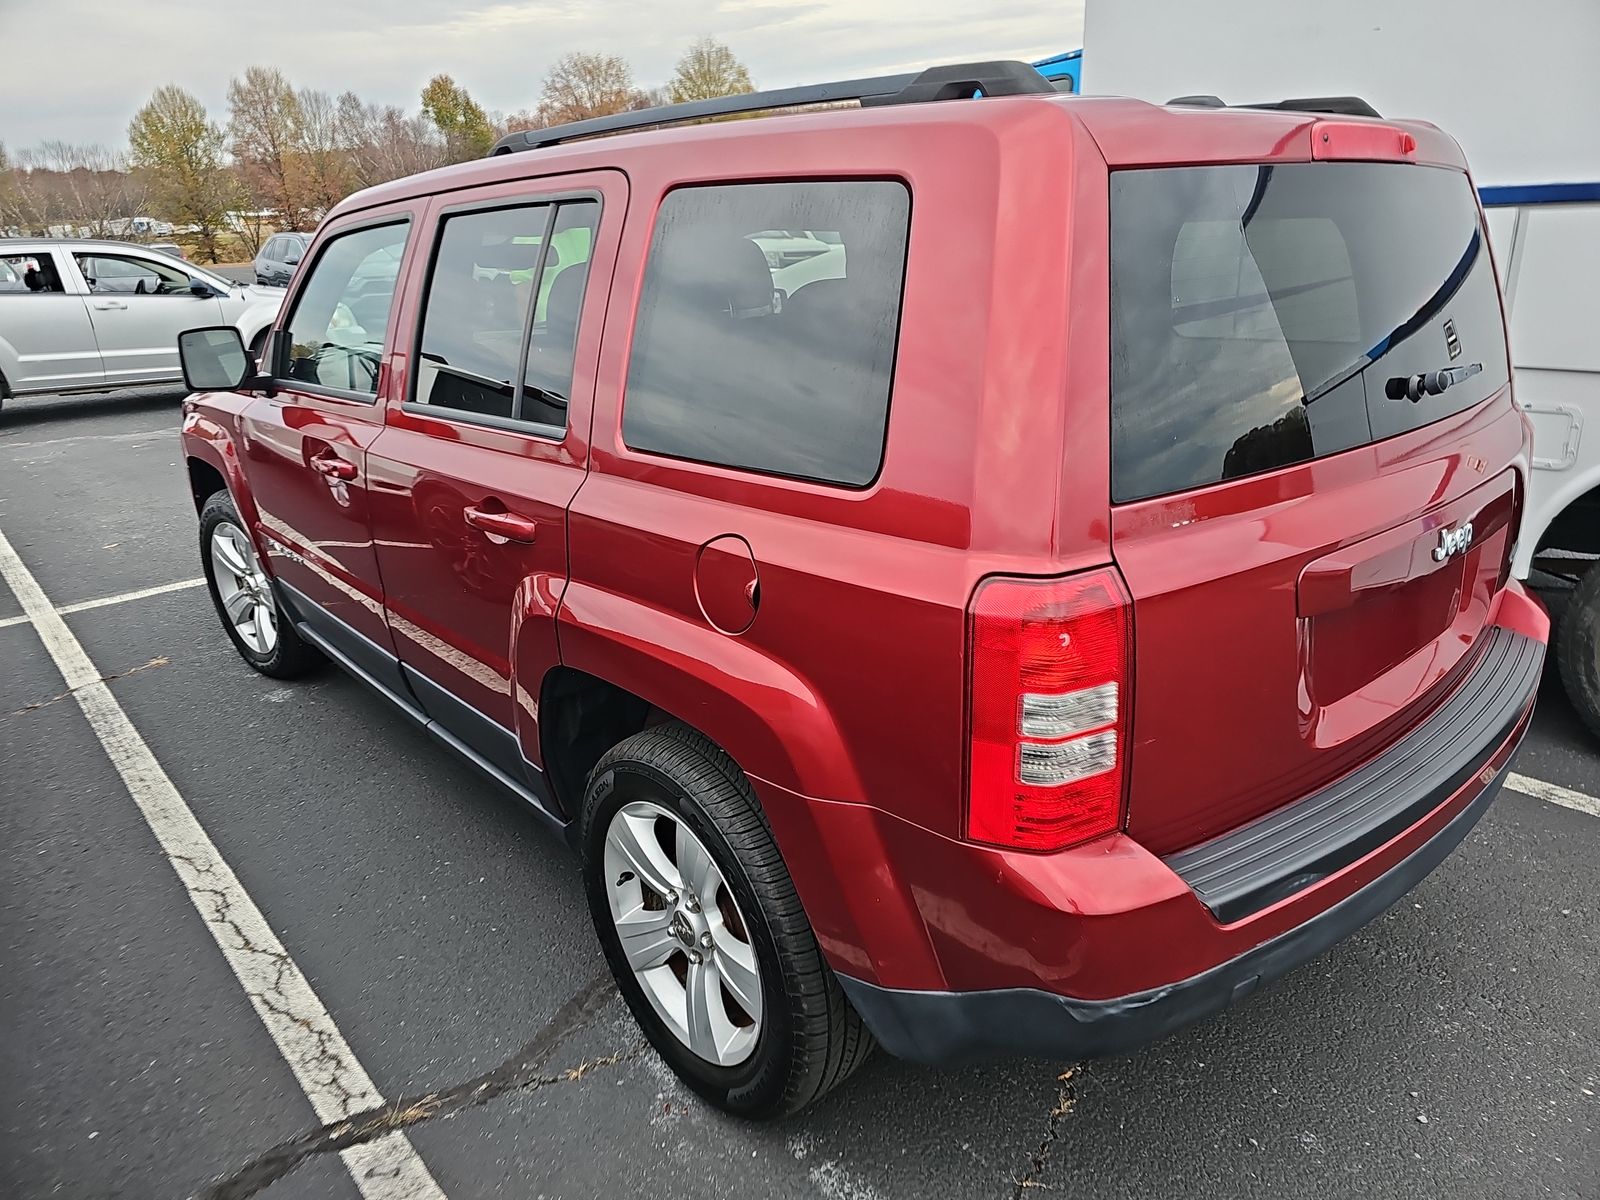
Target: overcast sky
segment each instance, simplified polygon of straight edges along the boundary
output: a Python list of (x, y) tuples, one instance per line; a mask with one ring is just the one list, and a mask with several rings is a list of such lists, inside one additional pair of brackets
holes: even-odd
[(628, 60), (640, 86), (663, 83), (686, 44), (704, 33), (720, 38), (747, 64), (758, 87), (775, 87), (910, 69), (935, 62), (1000, 58), (1035, 59), (1082, 45), (1082, 0), (841, 0), (274, 0), (267, 4), (206, 0), (0, 0), (0, 45), (6, 50), (0, 76), (0, 142), (15, 151), (49, 138), (125, 147), (128, 120), (158, 85), (175, 82), (196, 94), (221, 123), (228, 79), (252, 64), (280, 67), (298, 87), (355, 91), (366, 100), (417, 108), (420, 87), (435, 73), (448, 72), (488, 109), (508, 112), (534, 106), (551, 60), (570, 50), (616, 53)]

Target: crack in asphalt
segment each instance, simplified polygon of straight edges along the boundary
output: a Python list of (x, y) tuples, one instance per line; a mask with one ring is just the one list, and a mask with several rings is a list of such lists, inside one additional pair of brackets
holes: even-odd
[[(642, 1046), (587, 1060), (553, 1074), (543, 1073), (546, 1062), (568, 1037), (593, 1021), (616, 991), (610, 972), (598, 976), (562, 1005), (531, 1040), (498, 1067), (458, 1085), (392, 1101), (303, 1132), (263, 1152), (228, 1174), (217, 1177), (196, 1194), (193, 1200), (248, 1200), (314, 1156), (336, 1153), (406, 1129), (417, 1124), (479, 1106), (514, 1091), (532, 1091), (556, 1084), (575, 1082), (594, 1071), (617, 1064), (642, 1052)], [(345, 1091), (336, 1069), (330, 1083)], [(284, 1011), (282, 1017), (304, 1024), (304, 1020)], [(321, 1043), (322, 1032), (306, 1025)]]
[(1058, 1077), (1059, 1088), (1056, 1103), (1049, 1113), (1045, 1135), (1033, 1154), (1027, 1172), (1017, 1180), (1013, 1198), (1019, 1200), (1031, 1189), (1042, 1189), (1046, 1187), (1041, 1178), (1059, 1136), (1061, 1123), (1075, 1108), (1077, 1100), (1073, 1082), (1081, 1067), (1074, 1066), (1066, 1069)]
[(170, 659), (164, 656), (157, 656), (145, 663), (114, 674), (106, 675), (85, 682), (47, 699), (30, 703), (10, 713), (11, 716), (20, 716), (33, 712), (71, 697), (83, 688), (98, 683), (109, 683), (150, 669), (162, 667), (170, 664)]
[[(334, 1043), (338, 1031), (323, 1026), (311, 1017), (297, 1011), (289, 993), (287, 976), (296, 969), (287, 951), (257, 945), (232, 915), (232, 900), (229, 890), (208, 886), (205, 879), (213, 873), (213, 864), (182, 854), (170, 854), (170, 859), (189, 873), (189, 889), (207, 922), (224, 930), (234, 944), (228, 948), (267, 960), (272, 977), (266, 988), (246, 988), (247, 997), (264, 1012), (309, 1034), (316, 1051), (309, 1059), (295, 1055), (303, 1070), (336, 1095), (346, 1109), (374, 1098), (366, 1087), (352, 1087), (344, 1077), (347, 1058)], [(280, 1047), (286, 1055), (290, 1052), (280, 1043)]]

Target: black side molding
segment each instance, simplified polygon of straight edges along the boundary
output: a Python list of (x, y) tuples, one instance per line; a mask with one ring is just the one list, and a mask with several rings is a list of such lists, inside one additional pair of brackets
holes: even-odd
[(1311, 885), (1370, 852), (1418, 820), (1483, 769), (1521, 719), (1538, 686), (1545, 645), (1499, 626), (1486, 631), (1477, 663), (1438, 710), (1375, 759), (1335, 783), (1241, 827), (1164, 859), (1221, 922), (1232, 923)]

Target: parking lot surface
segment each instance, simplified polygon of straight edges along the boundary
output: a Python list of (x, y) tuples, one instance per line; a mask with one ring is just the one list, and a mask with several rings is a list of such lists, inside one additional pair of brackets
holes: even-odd
[(180, 393), (9, 401), (0, 417), (0, 530), (200, 827), (301, 973), (388, 1108), (367, 1122), (325, 1124), (285, 1056), (282, 1026), (270, 1025), (182, 863), (171, 861), (126, 772), (63, 679), (59, 649), (13, 589), (0, 585), (0, 1196), (13, 1197), (340, 1197), (430, 1194), (355, 1168), (363, 1145), (411, 1146), (445, 1197), (997, 1197), (1600, 1197), (1600, 907), (1595, 904), (1600, 748), (1583, 733), (1551, 679), (1515, 772), (1578, 794), (1562, 804), (1507, 788), (1463, 847), (1383, 919), (1235, 1010), (1128, 1057), (1084, 1063), (1013, 1062), (935, 1073), (878, 1057), (847, 1085), (797, 1120), (743, 1126), (704, 1108), (646, 1048), (606, 977), (570, 853), (531, 814), (333, 668), (290, 685), (249, 672), (226, 641), (199, 580), (195, 520), (176, 436)]

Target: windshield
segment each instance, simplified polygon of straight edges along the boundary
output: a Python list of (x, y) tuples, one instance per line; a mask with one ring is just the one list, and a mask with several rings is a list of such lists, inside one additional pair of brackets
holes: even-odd
[[(1112, 359), (1113, 495), (1119, 501), (1158, 495), (1289, 465), (1405, 432), (1480, 402), (1506, 384), (1508, 371), (1499, 298), (1475, 201), (1465, 174), (1402, 164), (1314, 163), (1122, 171), (1112, 179)], [(1418, 374), (1459, 368), (1445, 389), (1409, 398), (1404, 385)]]

